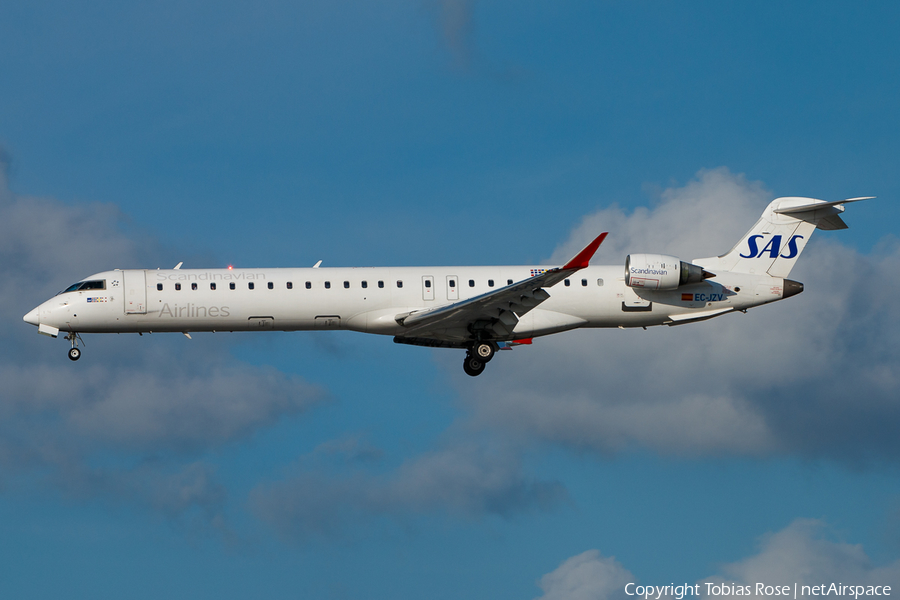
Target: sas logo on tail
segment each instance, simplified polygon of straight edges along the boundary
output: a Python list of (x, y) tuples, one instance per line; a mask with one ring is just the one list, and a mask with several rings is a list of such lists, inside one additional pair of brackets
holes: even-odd
[(803, 239), (803, 235), (795, 235), (791, 237), (786, 246), (786, 253), (781, 253), (782, 249), (782, 235), (774, 235), (770, 241), (760, 250), (758, 240), (766, 237), (762, 235), (751, 235), (748, 240), (748, 253), (739, 255), (743, 258), (759, 258), (766, 254), (768, 258), (775, 259), (779, 257), (787, 259), (795, 258), (799, 253), (797, 242), (798, 239)]

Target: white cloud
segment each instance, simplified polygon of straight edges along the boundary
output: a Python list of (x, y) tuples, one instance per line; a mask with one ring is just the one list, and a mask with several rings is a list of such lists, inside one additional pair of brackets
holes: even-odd
[(841, 582), (850, 585), (892, 585), (895, 590), (900, 583), (900, 560), (881, 566), (874, 566), (862, 546), (828, 539), (829, 530), (822, 521), (810, 519), (798, 519), (781, 531), (767, 535), (762, 540), (760, 552), (737, 562), (724, 565), (721, 569), (721, 573), (703, 581), (729, 581), (750, 585), (760, 582), (775, 585), (791, 585), (795, 582), (800, 585), (817, 585)]
[[(870, 586), (891, 586), (895, 592), (900, 584), (900, 560), (881, 565), (874, 565), (861, 545), (831, 539), (829, 527), (821, 521), (810, 519), (797, 519), (783, 530), (763, 536), (759, 552), (736, 562), (723, 565), (719, 572), (698, 581), (701, 596), (712, 599), (724, 597), (707, 594), (707, 583), (750, 586), (751, 592), (755, 592), (757, 583), (768, 585), (807, 585), (837, 584)], [(544, 592), (541, 600), (568, 600), (637, 597), (624, 595), (624, 586), (631, 581), (648, 585), (669, 585), (671, 582), (641, 582), (614, 559), (602, 557), (598, 550), (590, 550), (566, 560), (558, 569), (542, 577), (539, 584)], [(662, 598), (669, 600), (675, 595), (665, 593)]]
[(95, 203), (68, 205), (54, 199), (15, 195), (9, 188), (6, 176), (7, 164), (0, 155), (0, 255), (4, 262), (4, 285), (0, 290), (0, 314), (7, 320), (21, 319), (26, 312), (63, 287), (93, 273), (108, 269), (137, 267), (155, 263), (160, 252), (157, 245), (138, 232), (125, 233), (126, 219), (115, 205)]
[(760, 182), (747, 181), (743, 175), (735, 175), (725, 168), (699, 171), (697, 179), (679, 188), (670, 188), (663, 191), (658, 204), (652, 208), (640, 207), (629, 214), (614, 204), (584, 217), (565, 242), (558, 246), (548, 263), (561, 264), (573, 256), (601, 232), (608, 230), (609, 234), (593, 261), (598, 264), (623, 264), (628, 254), (639, 252), (673, 254), (685, 260), (722, 254), (731, 248), (759, 217), (763, 209), (773, 198)]
[(392, 471), (379, 475), (358, 471), (342, 476), (328, 475), (302, 464), (302, 472), (277, 482), (259, 486), (250, 497), (254, 512), (286, 538), (297, 540), (313, 534), (342, 533), (350, 529), (350, 523), (359, 518), (386, 516), (402, 520), (422, 514), (437, 512), (467, 518), (477, 518), (487, 514), (505, 516), (524, 511), (551, 508), (566, 498), (565, 488), (557, 482), (537, 480), (524, 474), (518, 453), (509, 448), (466, 441), (410, 459)]
[[(585, 330), (536, 339), (533, 346), (516, 349), (492, 362), (486, 374), (476, 379), (454, 377), (475, 423), (490, 430), (504, 430), (525, 440), (543, 440), (574, 448), (608, 452), (639, 445), (664, 453), (765, 455), (784, 452), (855, 459), (871, 455), (900, 456), (900, 443), (892, 433), (900, 424), (897, 365), (900, 351), (896, 343), (900, 322), (887, 316), (900, 311), (900, 282), (880, 275), (900, 268), (900, 246), (885, 243), (871, 256), (862, 255), (820, 234), (813, 239), (791, 276), (807, 284), (805, 293), (773, 305), (690, 325), (629, 330)], [(770, 199), (759, 184), (719, 169), (700, 173), (697, 180), (681, 188), (666, 190), (658, 207), (627, 214), (614, 207), (587, 217), (554, 255), (554, 263), (569, 257), (600, 231), (611, 231), (597, 261), (602, 264), (623, 263), (627, 252), (667, 252), (688, 259), (726, 252), (757, 219)], [(865, 210), (866, 205), (853, 205), (851, 210)]]
[(633, 575), (612, 557), (604, 557), (596, 550), (589, 550), (564, 561), (556, 570), (543, 576), (538, 584), (543, 591), (542, 600), (603, 600), (626, 597), (624, 590), (626, 583), (635, 581)]
[(40, 431), (54, 431), (54, 439), (96, 447), (103, 446), (128, 451), (196, 450), (242, 438), (254, 430), (271, 424), (280, 417), (300, 412), (323, 397), (320, 391), (298, 379), (268, 368), (194, 356), (181, 361), (150, 355), (136, 365), (79, 365), (77, 370), (62, 362), (65, 357), (54, 352), (52, 358), (61, 364), (18, 365), (10, 364), (0, 365), (0, 375), (4, 382), (4, 404), (0, 412), (0, 429), (17, 428), (20, 432), (30, 430), (23, 426), (26, 420), (32, 423), (35, 436)]
[[(471, 408), (470, 424), (482, 427), (494, 441), (483, 444), (471, 431), (451, 433), (447, 445), (384, 470), (381, 450), (350, 436), (319, 446), (313, 455), (343, 459), (350, 470), (312, 468), (256, 488), (250, 500), (255, 513), (290, 538), (343, 529), (355, 519), (442, 513), (470, 518), (552, 507), (567, 498), (561, 483), (534, 479), (523, 470), (521, 449), (538, 440), (580, 449), (614, 451), (638, 444), (664, 453), (719, 454), (898, 452), (895, 433), (900, 417), (895, 400), (898, 324), (879, 316), (897, 311), (898, 285), (877, 275), (900, 267), (900, 250), (887, 244), (873, 257), (860, 256), (838, 245), (813, 241), (797, 268), (809, 291), (784, 303), (698, 325), (643, 331), (585, 331), (539, 339), (534, 346), (503, 354), (482, 377), (461, 381), (461, 395)], [(228, 358), (219, 340), (147, 339), (105, 362), (71, 364), (21, 319), (21, 314), (71, 279), (112, 266), (148, 264), (147, 256), (163, 254), (155, 243), (136, 243), (122, 231), (122, 217), (113, 206), (70, 206), (53, 200), (18, 197), (0, 183), (0, 255), (13, 288), (31, 290), (34, 302), (0, 291), (1, 329), (9, 345), (0, 349), (0, 461), (6, 479), (37, 474), (70, 495), (136, 503), (170, 515), (197, 512), (215, 521), (227, 494), (216, 481), (215, 470), (197, 459), (205, 450), (244, 439), (284, 417), (299, 414), (325, 395), (298, 378)], [(695, 183), (665, 192), (658, 207), (627, 214), (614, 207), (588, 216), (556, 254), (566, 258), (602, 229), (613, 231), (602, 251), (605, 263), (622, 259), (629, 251), (669, 251), (688, 258), (726, 251), (757, 217), (768, 198), (761, 186), (721, 170), (702, 172)], [(116, 468), (94, 468), (98, 456), (116, 458)]]
[(172, 516), (197, 512), (211, 523), (219, 518), (226, 491), (216, 480), (215, 469), (197, 459), (205, 450), (242, 439), (284, 417), (297, 414), (324, 398), (323, 392), (297, 378), (268, 367), (258, 367), (230, 358), (223, 339), (189, 341), (162, 336), (132, 340), (126, 352), (109, 350), (109, 340), (88, 336), (91, 351), (104, 359), (93, 363), (87, 357), (74, 365), (65, 358), (63, 345), (37, 335), (34, 327), (23, 322), (22, 315), (62, 287), (85, 276), (110, 268), (154, 265), (163, 253), (158, 243), (144, 235), (127, 230), (124, 217), (115, 206), (96, 204), (68, 205), (57, 200), (16, 195), (10, 190), (6, 177), (8, 156), (0, 152), (0, 264), (4, 264), (4, 284), (0, 289), (0, 329), (4, 342), (0, 349), (0, 484), (7, 486), (42, 481), (73, 497), (131, 503)]

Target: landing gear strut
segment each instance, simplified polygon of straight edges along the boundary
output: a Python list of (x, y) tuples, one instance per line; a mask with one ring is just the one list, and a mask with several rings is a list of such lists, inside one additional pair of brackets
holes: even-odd
[(77, 361), (81, 356), (81, 350), (77, 346), (77, 342), (80, 338), (83, 346), (85, 344), (78, 334), (74, 332), (71, 332), (63, 338), (72, 342), (72, 348), (68, 351), (68, 355), (69, 359), (73, 361)]

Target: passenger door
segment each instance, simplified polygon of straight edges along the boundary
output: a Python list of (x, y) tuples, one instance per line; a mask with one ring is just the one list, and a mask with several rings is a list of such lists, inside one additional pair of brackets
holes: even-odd
[(123, 270), (123, 283), (125, 314), (146, 314), (146, 299), (147, 295), (146, 284), (146, 270)]

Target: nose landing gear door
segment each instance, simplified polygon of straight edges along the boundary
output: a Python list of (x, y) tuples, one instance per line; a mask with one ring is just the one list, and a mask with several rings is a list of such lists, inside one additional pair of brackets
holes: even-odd
[(146, 284), (146, 270), (125, 270), (123, 273), (124, 283), (123, 287), (125, 308), (125, 314), (146, 314), (147, 310), (147, 306), (146, 299), (147, 295)]

